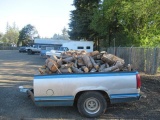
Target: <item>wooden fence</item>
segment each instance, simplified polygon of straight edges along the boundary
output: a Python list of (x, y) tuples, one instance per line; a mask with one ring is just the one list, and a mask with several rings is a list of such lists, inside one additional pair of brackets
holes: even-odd
[(111, 47), (107, 49), (107, 52), (113, 54), (114, 54), (119, 57), (124, 59), (125, 61), (126, 66), (127, 64), (131, 64), (133, 67), (133, 69), (138, 70), (140, 72), (145, 72), (147, 74), (152, 74), (152, 75), (157, 73), (158, 71), (158, 67), (160, 70), (160, 48), (149, 48), (133, 47)]

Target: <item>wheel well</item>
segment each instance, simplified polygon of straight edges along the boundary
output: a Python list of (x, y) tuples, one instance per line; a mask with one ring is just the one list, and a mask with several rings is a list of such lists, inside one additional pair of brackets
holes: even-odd
[(110, 104), (110, 99), (108, 95), (105, 91), (99, 90), (90, 90), (86, 91), (81, 91), (76, 94), (74, 101), (74, 104), (76, 107), (77, 103), (77, 102), (79, 98), (81, 95), (82, 94), (85, 92), (94, 91), (101, 93), (105, 98), (107, 102), (107, 104)]

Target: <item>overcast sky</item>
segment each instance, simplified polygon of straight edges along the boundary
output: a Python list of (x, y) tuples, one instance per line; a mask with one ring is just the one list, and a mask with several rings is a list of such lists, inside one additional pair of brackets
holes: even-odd
[(15, 22), (19, 29), (21, 29), (28, 24), (35, 26), (39, 33), (41, 37), (52, 37), (55, 33), (60, 34), (62, 34), (62, 30), (65, 26), (68, 30), (68, 25), (70, 17), (70, 11), (74, 9), (74, 6), (70, 5), (73, 4), (73, 0), (0, 0), (0, 32), (1, 32), (5, 33), (7, 21), (8, 22), (10, 26), (11, 25)]

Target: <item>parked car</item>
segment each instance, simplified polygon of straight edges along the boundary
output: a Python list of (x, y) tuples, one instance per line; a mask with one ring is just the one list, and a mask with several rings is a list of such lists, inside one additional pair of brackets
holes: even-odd
[(25, 46), (21, 46), (19, 49), (20, 54), (22, 52), (27, 52), (26, 47)]
[(48, 57), (46, 55), (46, 53), (52, 51), (50, 50), (54, 50), (55, 51), (54, 47), (50, 45), (51, 46), (43, 46), (41, 47), (40, 56), (44, 58)]

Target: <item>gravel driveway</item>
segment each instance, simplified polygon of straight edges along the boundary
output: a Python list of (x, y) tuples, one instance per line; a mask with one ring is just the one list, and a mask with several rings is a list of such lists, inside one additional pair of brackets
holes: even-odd
[[(75, 107), (36, 107), (32, 101), (28, 98), (26, 94), (20, 93), (18, 87), (21, 85), (32, 85), (33, 75), (38, 73), (38, 67), (44, 65), (45, 59), (40, 57), (38, 54), (32, 55), (28, 55), (25, 53), (20, 53), (16, 50), (1, 50), (0, 53), (0, 96), (0, 120), (41, 120), (64, 119), (87, 119), (81, 116)], [(146, 76), (142, 75), (142, 90), (147, 96), (147, 98), (144, 98), (139, 101), (129, 103), (125, 103), (110, 105), (104, 115), (96, 119), (158, 119), (160, 118), (160, 76)]]

